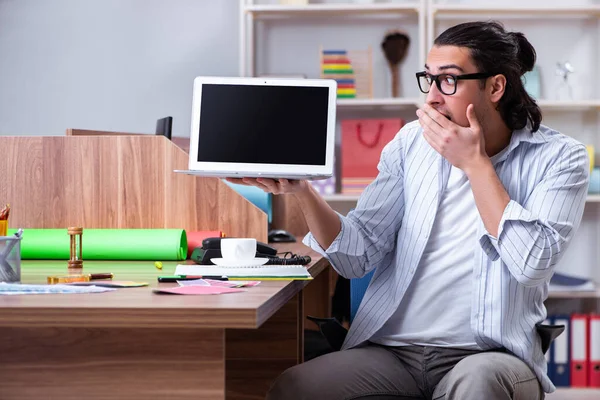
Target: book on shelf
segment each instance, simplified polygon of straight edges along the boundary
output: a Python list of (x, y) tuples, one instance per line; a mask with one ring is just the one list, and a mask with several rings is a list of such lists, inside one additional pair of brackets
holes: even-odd
[(558, 273), (555, 273), (552, 277), (549, 286), (549, 291), (552, 292), (579, 291), (596, 291), (596, 285), (592, 281), (588, 279), (575, 277)]

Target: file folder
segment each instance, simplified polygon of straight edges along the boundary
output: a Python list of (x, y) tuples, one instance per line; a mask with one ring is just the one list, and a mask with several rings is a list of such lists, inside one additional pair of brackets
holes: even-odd
[(571, 387), (588, 387), (588, 349), (589, 345), (588, 328), (588, 316), (583, 314), (573, 314), (571, 318)]
[(589, 363), (589, 387), (600, 387), (600, 314), (591, 315), (589, 321), (589, 336), (590, 340)]
[(565, 331), (554, 340), (553, 344), (552, 355), (553, 359), (550, 364), (553, 369), (550, 374), (552, 376), (553, 382), (557, 387), (569, 387), (571, 384), (571, 373), (569, 344), (571, 335), (570, 322), (570, 317), (567, 315), (557, 315), (552, 318), (552, 325), (565, 325)]

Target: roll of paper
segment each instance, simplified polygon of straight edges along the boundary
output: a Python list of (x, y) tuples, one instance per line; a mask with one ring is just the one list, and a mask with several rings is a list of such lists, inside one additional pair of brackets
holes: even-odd
[[(187, 239), (186, 232), (181, 229), (84, 229), (82, 237), (82, 260), (185, 260), (187, 253)], [(24, 229), (21, 244), (21, 259), (45, 259), (68, 260), (70, 256), (70, 237), (66, 229)], [(9, 229), (9, 235), (15, 234), (16, 230)]]

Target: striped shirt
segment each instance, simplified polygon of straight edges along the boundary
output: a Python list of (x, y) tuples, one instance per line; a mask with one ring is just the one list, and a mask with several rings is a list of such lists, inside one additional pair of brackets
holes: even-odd
[[(556, 265), (578, 227), (581, 220), (586, 199), (589, 176), (589, 161), (585, 146), (573, 139), (542, 125), (536, 133), (526, 129), (514, 131), (507, 148), (494, 165), (497, 174), (511, 199), (504, 211), (499, 226), (497, 237), (492, 236), (478, 220), (477, 243), (474, 243), (473, 293), (470, 322), (477, 344), (483, 349), (505, 348), (528, 364), (534, 371), (546, 393), (556, 389), (546, 374), (547, 366), (535, 325), (544, 321), (547, 313), (544, 304), (548, 294), (548, 285)], [(360, 196), (356, 208), (345, 217), (340, 215), (341, 231), (327, 250), (322, 249), (310, 232), (304, 239), (304, 243), (323, 255), (343, 277), (360, 278), (375, 268), (375, 273), (365, 294), (343, 345), (344, 350), (367, 342), (383, 325), (398, 307), (414, 275), (428, 240), (441, 196), (447, 184), (451, 165), (424, 140), (418, 120), (406, 125), (384, 149), (378, 166), (379, 174)]]

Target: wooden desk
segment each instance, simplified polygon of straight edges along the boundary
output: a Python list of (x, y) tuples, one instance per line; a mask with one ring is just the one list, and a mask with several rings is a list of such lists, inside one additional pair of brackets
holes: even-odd
[[(152, 294), (151, 289), (157, 286), (156, 277), (173, 273), (176, 262), (165, 263), (162, 271), (156, 270), (152, 262), (97, 262), (85, 261), (85, 272), (114, 272), (116, 280), (147, 281), (151, 287), (122, 289), (108, 293), (69, 295), (29, 295), (0, 297), (0, 395), (1, 399), (199, 399), (263, 399), (271, 381), (285, 369), (303, 360), (303, 288), (312, 281), (265, 281), (246, 292), (212, 296), (181, 296)], [(66, 272), (66, 261), (23, 261), (23, 283), (44, 283), (46, 275), (59, 274)], [(314, 258), (308, 270), (316, 277), (328, 267), (328, 263), (302, 244), (279, 246)]]

